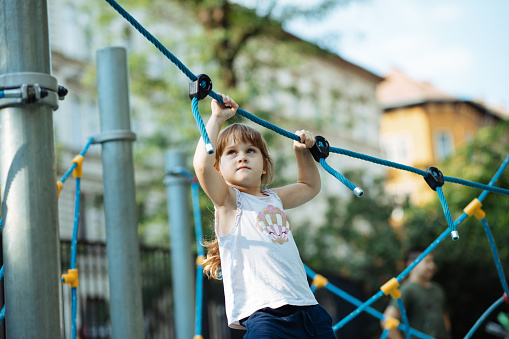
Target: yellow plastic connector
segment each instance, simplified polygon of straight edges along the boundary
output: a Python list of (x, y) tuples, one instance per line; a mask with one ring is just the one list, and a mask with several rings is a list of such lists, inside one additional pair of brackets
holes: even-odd
[(384, 328), (387, 329), (391, 330), (395, 328), (399, 325), (400, 321), (397, 319), (392, 317), (388, 317), (384, 322)]
[(83, 174), (82, 163), (83, 165), (84, 158), (82, 155), (78, 155), (71, 161), (72, 165), (74, 163), (76, 163), (77, 166), (76, 167), (73, 171), (73, 177), (77, 178), (81, 178)]
[(396, 278), (392, 278), (380, 288), (383, 292), (386, 295), (390, 294), (393, 299), (397, 299), (401, 297), (401, 293), (398, 288), (400, 284), (399, 283)]
[(197, 255), (196, 262), (196, 266), (203, 265), (204, 260), (205, 262), (205, 257), (203, 255), (199, 255), (198, 257)]
[(313, 280), (312, 284), (316, 286), (317, 288), (321, 288), (325, 287), (328, 283), (328, 279), (323, 276), (319, 274), (316, 274)]
[(79, 285), (79, 276), (78, 269), (69, 269), (67, 274), (63, 274), (62, 277), (62, 281), (64, 284), (66, 283), (70, 284), (70, 287), (78, 287)]
[(192, 338), (195, 339), (202, 339), (204, 338), (200, 335), (196, 335)]
[(482, 207), (482, 203), (476, 198), (474, 198), (464, 209), (463, 211), (469, 216), (470, 216), (474, 215), (477, 219), (481, 220), (485, 218), (486, 214), (481, 208)]
[(60, 181), (57, 181), (58, 198), (60, 194), (60, 193), (63, 188), (64, 184)]

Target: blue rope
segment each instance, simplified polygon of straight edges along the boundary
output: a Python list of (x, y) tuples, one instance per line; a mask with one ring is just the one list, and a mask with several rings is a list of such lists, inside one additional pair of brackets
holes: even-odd
[[(441, 187), (437, 187), (435, 192), (437, 192), (448, 224), (450, 232), (452, 233), (452, 232), (456, 231), (456, 228), (451, 215), (446, 199), (444, 195)], [(453, 240), (457, 240), (458, 238), (453, 235)]]
[(76, 178), (76, 182), (75, 203), (75, 209), (73, 229), (73, 233), (71, 245), (71, 256), (70, 269), (76, 269), (77, 244), (79, 222), (80, 206), (81, 192), (80, 186), (81, 178)]
[[(64, 183), (73, 171), (77, 166), (76, 162), (75, 164), (74, 162), (70, 167), (65, 173), (62, 177), (61, 182)], [(92, 144), (95, 138), (91, 137), (85, 146), (79, 154), (79, 155), (84, 156), (87, 152), (89, 148)]]
[[(73, 233), (71, 247), (71, 258), (70, 269), (76, 269), (77, 243), (80, 210), (81, 192), (80, 186), (81, 178), (77, 177), (76, 180), (75, 210), (74, 220)], [(72, 339), (76, 339), (77, 327), (76, 321), (77, 315), (77, 288), (72, 286), (71, 290), (72, 296)]]
[(333, 329), (336, 330), (342, 327), (352, 320), (368, 307), (372, 305), (372, 304), (383, 296), (384, 296), (384, 292), (383, 291), (379, 291), (369, 299), (353, 311), (334, 326)]
[(411, 172), (420, 175), (424, 177), (427, 175), (427, 172), (423, 170), (409, 166), (386, 160), (367, 155), (336, 147), (330, 147), (330, 152), (344, 155), (366, 161), (381, 165)]
[(193, 115), (198, 126), (199, 127), (200, 133), (204, 141), (207, 152), (207, 153), (212, 154), (214, 151), (213, 145), (211, 143), (209, 137), (202, 119), (198, 109), (198, 100), (196, 97), (192, 99), (192, 109)]
[[(509, 156), (507, 156), (505, 160), (499, 168), (496, 173), (490, 181), (488, 185), (491, 186), (493, 186), (497, 180), (498, 180), (509, 164)], [(485, 191), (482, 192), (478, 199), (481, 202), (485, 199), (489, 192), (485, 190)]]
[(325, 170), (336, 178), (353, 192), (359, 197), (362, 196), (363, 192), (360, 188), (356, 186), (352, 183), (345, 177), (341, 174), (328, 165), (324, 158), (320, 158), (320, 163)]
[(77, 289), (76, 287), (72, 287), (71, 289), (72, 301), (72, 330), (71, 335), (72, 339), (76, 339), (77, 327), (76, 323), (77, 311)]
[(3, 320), (5, 319), (5, 304), (0, 312), (0, 323), (4, 321)]
[[(350, 295), (338, 287), (330, 283), (329, 283), (324, 287), (328, 290), (343, 299), (355, 306), (363, 305), (361, 301)], [(384, 320), (384, 315), (376, 309), (369, 307), (368, 306), (365, 310), (367, 313), (380, 320)], [(413, 336), (424, 339), (433, 339), (433, 338), (414, 329), (410, 327), (410, 331)], [(304, 265), (305, 270), (307, 275), (313, 280), (317, 274), (308, 267), (309, 266)], [(339, 323), (333, 327), (334, 332), (338, 330), (342, 327), (338, 326)], [(399, 323), (398, 328), (403, 331), (405, 330), (405, 326)]]
[(491, 186), (474, 182), (462, 179), (452, 177), (444, 176), (444, 181), (459, 184), (470, 187), (488, 191), (505, 195), (509, 195), (509, 190), (507, 189)]
[[(75, 181), (76, 185), (75, 200), (75, 209), (73, 225), (73, 234), (71, 242), (71, 256), (70, 269), (76, 269), (77, 267), (76, 263), (77, 251), (77, 242), (79, 223), (80, 208), (81, 196), (81, 178), (77, 177)], [(72, 334), (71, 332), (72, 339), (75, 339), (77, 334), (77, 326), (76, 322), (77, 314), (77, 303), (78, 299), (76, 287), (71, 287), (72, 303)], [(60, 180), (63, 184), (77, 166), (77, 163), (73, 163)], [(87, 152), (89, 148), (92, 144), (94, 140), (93, 138), (89, 138), (89, 139), (85, 146), (79, 154), (84, 157)]]
[(161, 52), (181, 70), (191, 81), (195, 81), (197, 78), (188, 68), (165, 47), (149, 32), (132, 16), (126, 11), (116, 2), (113, 0), (105, 0), (123, 17), (135, 28), (146, 38)]
[(407, 277), (410, 272), (430, 253), (446, 238), (449, 233), (449, 230), (447, 229), (429, 246), (404, 270), (400, 273), (400, 274), (396, 279), (397, 281), (401, 283), (404, 278)]
[(405, 327), (405, 333), (406, 339), (411, 339), (410, 328), (410, 327), (407, 315), (406, 310), (403, 303), (400, 296), (400, 298), (397, 299), (397, 303), (399, 308), (403, 323), (404, 323)]
[(471, 338), (474, 333), (493, 311), (504, 301), (504, 297), (500, 297), (497, 301), (488, 308), (476, 322), (464, 338), (464, 339), (468, 339)]
[(0, 90), (0, 98), (4, 98), (5, 96), (3, 89), (1, 92)]
[(495, 263), (497, 270), (503, 289), (507, 296), (509, 296), (509, 290), (507, 282), (500, 259), (496, 246), (494, 239), (489, 226), (485, 218), (484, 217), (481, 221), (489, 242)]
[(379, 338), (382, 339), (386, 339), (390, 331), (389, 329), (385, 329), (382, 333), (381, 337)]

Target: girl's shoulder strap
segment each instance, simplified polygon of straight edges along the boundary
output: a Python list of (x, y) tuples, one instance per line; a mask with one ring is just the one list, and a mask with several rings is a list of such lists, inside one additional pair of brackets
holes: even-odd
[(262, 193), (270, 196), (278, 200), (282, 204), (281, 200), (278, 194), (272, 190), (267, 188), (261, 190)]
[(240, 190), (233, 186), (229, 186), (235, 191), (236, 197), (236, 202), (237, 208), (238, 210), (242, 208), (242, 195), (240, 191)]

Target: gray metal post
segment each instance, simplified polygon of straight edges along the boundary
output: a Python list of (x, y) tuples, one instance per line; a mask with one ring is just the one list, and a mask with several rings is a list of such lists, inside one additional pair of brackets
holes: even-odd
[(192, 229), (189, 222), (190, 209), (188, 200), (189, 194), (189, 179), (178, 173), (180, 169), (184, 168), (184, 157), (183, 153), (176, 151), (168, 151), (166, 154), (166, 173), (164, 181), (167, 188), (167, 199), (169, 219), (170, 240), (172, 259), (172, 267), (174, 306), (174, 310), (176, 329), (176, 339), (188, 339), (193, 337), (194, 301), (194, 264), (191, 257), (191, 238), (190, 233)]
[[(61, 338), (60, 299), (60, 265), (55, 160), (52, 107), (44, 104), (23, 102), (19, 99), (19, 105), (3, 105), (0, 109), (0, 159), (3, 229), (3, 249), (5, 273), (6, 333), (8, 338)], [(50, 76), (51, 64), (48, 30), (47, 1), (31, 0), (1, 0), (0, 8), (0, 88), (17, 87), (22, 83), (33, 88), (36, 82), (30, 82), (34, 77), (55, 85), (50, 87), (55, 100), (56, 80)]]
[(99, 99), (101, 134), (95, 141), (102, 143), (102, 154), (107, 247), (110, 294), (110, 312), (112, 328), (112, 338), (124, 339), (129, 338), (144, 338), (142, 302), (141, 276), (135, 193), (134, 168), (132, 149), (133, 134), (130, 129), (129, 82), (127, 56), (126, 49), (119, 47), (108, 47), (98, 50), (97, 55), (98, 92)]

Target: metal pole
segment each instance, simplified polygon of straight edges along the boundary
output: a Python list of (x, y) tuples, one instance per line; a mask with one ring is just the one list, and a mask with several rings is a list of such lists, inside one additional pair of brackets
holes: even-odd
[(189, 220), (190, 209), (188, 200), (189, 186), (189, 180), (178, 171), (183, 168), (185, 162), (183, 153), (176, 151), (168, 151), (166, 154), (166, 173), (164, 181), (167, 188), (167, 198), (169, 221), (170, 240), (172, 259), (173, 292), (174, 300), (174, 310), (176, 329), (176, 339), (186, 339), (193, 338), (194, 314), (194, 274), (194, 264), (191, 257), (191, 237), (190, 233), (192, 229)]
[[(60, 299), (60, 265), (55, 160), (52, 108), (47, 105), (19, 101), (20, 105), (3, 105), (0, 109), (0, 161), (3, 227), (2, 234), (5, 273), (6, 333), (8, 338), (61, 338)], [(35, 75), (56, 85), (56, 80), (50, 76), (51, 64), (48, 31), (47, 1), (31, 0), (1, 0), (0, 5), (0, 78), (13, 80), (10, 75), (24, 73), (24, 81)], [(36, 83), (23, 83), (31, 86)]]
[(99, 99), (101, 131), (100, 141), (95, 140), (102, 143), (102, 154), (107, 247), (110, 294), (110, 312), (112, 328), (112, 338), (144, 338), (143, 323), (141, 277), (139, 245), (137, 229), (137, 213), (135, 197), (134, 166), (132, 152), (132, 133), (130, 129), (129, 85), (128, 67), (126, 49), (119, 47), (109, 47), (98, 50), (97, 55), (98, 91)]

